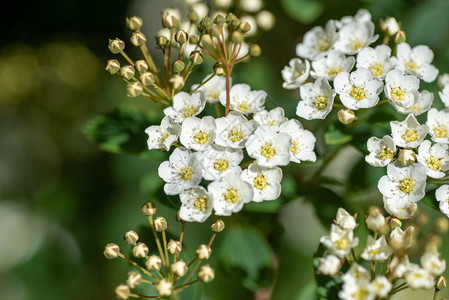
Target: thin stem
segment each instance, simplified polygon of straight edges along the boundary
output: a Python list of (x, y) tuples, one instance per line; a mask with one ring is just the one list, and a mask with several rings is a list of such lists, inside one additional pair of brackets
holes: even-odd
[(170, 28), (170, 38), (168, 46), (169, 49), (168, 56), (169, 73), (169, 76), (171, 76), (171, 67), (172, 53), (173, 37), (173, 30), (174, 29)]
[(357, 259), (353, 248), (351, 248), (352, 257), (353, 257), (355, 263), (357, 260)]
[(156, 299), (161, 297), (159, 296), (149, 296), (137, 294), (130, 294), (129, 296), (133, 298), (149, 298)]
[(128, 63), (134, 67), (134, 63), (124, 51), (120, 51), (120, 53), (128, 62)]
[(143, 279), (142, 278), (142, 282), (147, 284), (154, 285), (154, 283), (150, 281)]
[(197, 259), (197, 256), (195, 256), (188, 265), (189, 268)]
[(348, 260), (349, 265), (353, 266), (352, 265), (352, 262), (349, 256), (347, 254), (346, 257), (347, 262)]
[(159, 80), (159, 74), (156, 66), (152, 58), (146, 45), (144, 44), (139, 47), (145, 59), (148, 64), (150, 70)]
[(228, 68), (226, 68), (226, 102), (225, 115), (226, 117), (229, 113), (230, 107), (230, 74), (231, 70)]
[(215, 104), (214, 104), (217, 116), (218, 117), (222, 117), (222, 115), (219, 104), (217, 101)]
[(168, 261), (165, 261), (164, 253), (163, 253), (159, 237), (154, 227), (152, 220), (152, 216), (149, 216), (148, 218), (156, 243), (162, 262), (165, 268), (167, 269), (167, 267)]
[(140, 270), (145, 274), (149, 276), (158, 282), (159, 280), (152, 274), (132, 260), (120, 253), (119, 252), (118, 256), (123, 259), (127, 261)]
[(436, 300), (437, 295), (438, 291), (437, 288), (434, 289), (433, 300)]
[(189, 93), (190, 95), (197, 91), (197, 90), (203, 86), (213, 78), (217, 75), (215, 73), (210, 76), (200, 84), (193, 90), (190, 92)]
[(372, 279), (374, 279), (375, 275), (375, 262), (373, 259), (370, 264), (371, 278)]
[(217, 232), (214, 232), (212, 235), (210, 240), (208, 244), (209, 248), (211, 246), (217, 234)]
[[(166, 235), (165, 231), (162, 231), (163, 243), (165, 256), (165, 260), (166, 260), (168, 266), (169, 260), (167, 248), (167, 244)], [(168, 271), (167, 269), (167, 273), (168, 275)]]
[(168, 76), (169, 76), (168, 72), (168, 68), (167, 55), (165, 48), (162, 49), (163, 54), (164, 72), (165, 77), (166, 91), (167, 95), (170, 94), (169, 85), (169, 80)]
[(200, 281), (201, 280), (197, 279), (195, 280), (190, 282), (182, 285), (178, 287), (175, 288), (175, 290), (181, 289), (187, 287)]
[(188, 282), (191, 277), (196, 273), (196, 271), (201, 263), (201, 260), (198, 260), (193, 268), (187, 277), (182, 283), (181, 285), (183, 285), (187, 282)]

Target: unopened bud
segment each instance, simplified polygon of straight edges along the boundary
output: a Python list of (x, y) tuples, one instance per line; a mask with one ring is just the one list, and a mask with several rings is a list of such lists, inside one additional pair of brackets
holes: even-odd
[(172, 85), (175, 90), (179, 90), (184, 86), (185, 82), (184, 77), (178, 74), (176, 74), (171, 78), (169, 79), (169, 83), (172, 84)]
[(173, 64), (173, 70), (175, 73), (179, 73), (183, 71), (185, 67), (185, 63), (184, 62), (180, 60), (176, 60)]
[(217, 25), (214, 24), (211, 29), (210, 32), (210, 36), (213, 37), (217, 38), (221, 35), (222, 31), (222, 30), (221, 26)]
[(167, 37), (163, 36), (158, 36), (156, 39), (156, 43), (159, 47), (163, 49), (167, 46), (168, 42), (168, 41)]
[(400, 227), (402, 226), (402, 222), (397, 218), (394, 217), (390, 219), (390, 227), (392, 230), (396, 228), (396, 227)]
[(214, 270), (208, 265), (203, 265), (199, 270), (197, 275), (199, 280), (206, 283), (211, 281), (214, 279), (215, 275)]
[(140, 80), (143, 85), (146, 86), (152, 85), (155, 81), (154, 75), (152, 73), (148, 72), (145, 72), (140, 75)]
[(117, 286), (115, 290), (115, 293), (118, 299), (127, 299), (129, 298), (131, 293), (130, 288), (129, 286), (122, 284), (121, 284)]
[(201, 52), (197, 50), (198, 51), (192, 51), (189, 57), (189, 60), (196, 65), (198, 65), (202, 63), (203, 61), (203, 57)]
[(446, 280), (444, 276), (439, 276), (436, 281), (435, 289), (436, 288), (438, 290), (442, 290), (446, 289)]
[(196, 43), (197, 45), (199, 41), (199, 37), (196, 35), (191, 35), (189, 40), (190, 44), (195, 45)]
[(199, 17), (197, 13), (193, 10), (187, 15), (187, 16), (190, 21), (195, 24), (197, 24), (199, 21)]
[(249, 50), (249, 52), (250, 56), (255, 57), (257, 57), (261, 55), (261, 49), (259, 45), (255, 44), (251, 44)]
[(239, 26), (239, 29), (244, 33), (246, 33), (250, 31), (251, 30), (251, 26), (248, 22), (244, 21), (246, 22), (242, 22)]
[(220, 62), (216, 62), (218, 63), (214, 64), (213, 68), (214, 72), (215, 75), (219, 76), (223, 76), (225, 75), (225, 71), (223, 66)]
[(416, 161), (416, 156), (414, 151), (409, 148), (405, 148), (405, 149), (400, 150), (398, 158), (402, 165), (406, 166), (410, 166), (412, 164)]
[(137, 30), (141, 28), (143, 24), (143, 22), (141, 18), (136, 16), (133, 16), (129, 18), (126, 18), (126, 26), (131, 30)]
[(123, 51), (125, 47), (125, 43), (121, 40), (117, 38), (114, 40), (109, 40), (109, 45), (108, 47), (110, 51), (114, 54), (117, 54)]
[(445, 73), (438, 76), (438, 85), (440, 89), (445, 89), (443, 88), (447, 85), (449, 85), (449, 73)]
[(344, 124), (347, 125), (351, 123), (355, 120), (356, 117), (354, 111), (350, 110), (351, 109), (343, 108), (345, 109), (340, 109), (337, 114), (339, 121)]
[(182, 260), (179, 260), (171, 265), (171, 269), (174, 274), (179, 277), (181, 277), (185, 275), (187, 271), (188, 268), (186, 263)]
[(108, 60), (107, 65), (105, 69), (107, 71), (112, 75), (116, 73), (120, 70), (120, 63), (116, 60)]
[(141, 32), (134, 32), (131, 37), (130, 39), (131, 43), (135, 46), (141, 46), (145, 44), (146, 40), (146, 39), (145, 35)]
[(396, 34), (400, 29), (400, 26), (397, 21), (394, 17), (388, 17), (384, 20), (380, 19), (380, 24), (381, 30), (385, 32), (389, 35), (392, 36)]
[(382, 227), (385, 223), (385, 217), (382, 215), (377, 207), (372, 207), (370, 210), (368, 217), (366, 219), (367, 228), (372, 231), (374, 232), (378, 232)]
[(141, 83), (139, 82), (132, 82), (134, 83), (129, 83), (127, 87), (127, 96), (130, 97), (137, 97), (137, 96), (141, 95), (142, 91), (143, 91), (143, 87)]
[(241, 25), (241, 20), (237, 18), (233, 19), (230, 23), (230, 26), (235, 30), (239, 29), (240, 23)]
[(440, 234), (445, 234), (448, 232), (449, 228), (449, 222), (447, 218), (438, 218), (435, 223), (435, 231)]
[(229, 13), (226, 17), (226, 23), (227, 21), (229, 25), (233, 20), (237, 19), (237, 18), (233, 13)]
[(111, 259), (117, 258), (119, 253), (120, 253), (120, 249), (119, 246), (113, 243), (110, 243), (106, 245), (103, 253), (106, 258)]
[(162, 25), (164, 28), (168, 28), (170, 29), (176, 27), (178, 23), (178, 19), (174, 16), (167, 13), (166, 15), (162, 17)]
[(428, 216), (425, 212), (421, 212), (417, 215), (416, 220), (417, 224), (419, 225), (423, 225), (427, 223), (428, 221)]
[(398, 44), (406, 41), (406, 36), (404, 31), (401, 30), (397, 32), (394, 38), (395, 43)]
[(147, 71), (148, 69), (148, 65), (146, 61), (144, 60), (137, 60), (135, 63), (135, 68), (138, 72), (142, 73)]
[(129, 273), (128, 271), (127, 285), (132, 289), (136, 287), (142, 282), (142, 278), (141, 274), (135, 271), (130, 271)]
[(223, 25), (226, 21), (225, 17), (223, 15), (219, 14), (218, 13), (214, 19), (214, 23), (218, 25)]
[(208, 32), (211, 30), (213, 24), (212, 20), (208, 17), (204, 17), (201, 21), (201, 23), (200, 23), (202, 28)]
[(156, 207), (153, 202), (147, 201), (142, 207), (142, 213), (146, 216), (151, 216), (155, 214), (156, 212)]
[(138, 258), (142, 258), (146, 257), (149, 252), (149, 250), (147, 246), (143, 243), (139, 242), (136, 246), (133, 247), (132, 252), (134, 256)]
[(145, 263), (146, 266), (148, 270), (153, 271), (159, 271), (162, 265), (162, 261), (160, 257), (156, 255), (151, 255), (147, 260)]
[(188, 41), (188, 34), (183, 30), (178, 31), (175, 35), (175, 41), (179, 43), (179, 44), (183, 44)]
[(137, 233), (135, 231), (131, 230), (127, 232), (126, 232), (124, 236), (124, 239), (127, 244), (132, 245), (133, 245), (138, 241), (139, 237)]
[(219, 232), (223, 231), (225, 227), (225, 223), (220, 219), (216, 220), (216, 221), (212, 223), (211, 228), (214, 232)]
[(160, 297), (169, 297), (172, 293), (173, 286), (172, 282), (166, 279), (163, 279), (158, 282), (159, 283), (154, 284), (154, 286)]
[(135, 69), (130, 65), (126, 65), (120, 69), (120, 75), (124, 78), (128, 80), (130, 80), (134, 77), (135, 73)]
[(241, 44), (243, 41), (243, 34), (241, 32), (235, 31), (234, 31), (231, 36), (231, 41), (235, 44)]
[(205, 260), (209, 259), (211, 252), (211, 248), (207, 245), (203, 245), (205, 244), (201, 245), (196, 249), (196, 254), (199, 260)]
[(162, 232), (166, 230), (168, 226), (168, 224), (165, 218), (163, 217), (158, 217), (154, 220), (153, 225), (154, 227), (157, 232)]
[(176, 241), (172, 239), (168, 242), (167, 247), (167, 249), (170, 254), (172, 255), (179, 254), (182, 250), (182, 244), (178, 241)]

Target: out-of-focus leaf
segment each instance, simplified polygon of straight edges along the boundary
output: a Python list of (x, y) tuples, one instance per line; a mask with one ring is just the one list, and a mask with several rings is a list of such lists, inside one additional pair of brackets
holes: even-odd
[(345, 207), (344, 202), (342, 198), (337, 194), (333, 191), (325, 187), (319, 186), (314, 187), (310, 187), (307, 191), (306, 200), (310, 202), (314, 206), (316, 214), (322, 224), (325, 228), (329, 228), (333, 221), (335, 217), (337, 211), (339, 207)]
[(338, 300), (338, 293), (340, 289), (340, 286), (342, 282), (341, 278), (338, 276), (332, 278), (326, 275), (318, 274), (317, 270), (320, 264), (319, 262), (319, 258), (325, 256), (325, 251), (326, 249), (324, 245), (320, 244), (317, 251), (314, 255), (313, 262), (315, 274), (315, 280), (318, 287), (317, 292), (318, 296), (317, 299), (322, 300)]
[(325, 143), (329, 145), (336, 145), (345, 143), (351, 141), (352, 137), (353, 136), (345, 132), (345, 130), (342, 126), (334, 124), (330, 125), (324, 136)]
[(276, 199), (276, 200), (260, 202), (253, 202), (249, 203), (244, 206), (244, 210), (247, 211), (262, 213), (277, 213), (282, 203), (282, 199)]
[(360, 159), (354, 166), (351, 171), (349, 177), (349, 184), (352, 189), (363, 189), (367, 187), (377, 186), (377, 183), (381, 176), (386, 175), (386, 168), (379, 168), (370, 166), (364, 159)]
[(426, 196), (420, 201), (437, 211), (440, 211), (438, 202), (437, 201), (435, 197), (435, 190), (431, 190), (431, 191), (426, 192)]
[(282, 0), (281, 2), (284, 10), (290, 17), (304, 24), (308, 24), (314, 21), (322, 14), (324, 9), (324, 5), (322, 1), (318, 0)]

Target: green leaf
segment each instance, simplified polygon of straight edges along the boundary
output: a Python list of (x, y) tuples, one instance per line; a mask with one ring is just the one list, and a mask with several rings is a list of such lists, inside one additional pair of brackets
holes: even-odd
[(282, 0), (281, 3), (286, 14), (292, 18), (304, 24), (309, 24), (313, 22), (323, 13), (324, 9), (324, 5), (322, 1), (318, 0)]
[(325, 228), (329, 228), (333, 221), (335, 217), (337, 211), (339, 207), (344, 207), (345, 203), (341, 197), (333, 191), (328, 188), (321, 186), (317, 186), (311, 187), (307, 190), (306, 200), (312, 204), (315, 208), (315, 212), (320, 221)]
[(324, 139), (326, 144), (330, 145), (334, 145), (343, 144), (352, 140), (352, 135), (349, 134), (345, 132), (346, 130), (342, 127), (345, 125), (333, 123), (329, 127), (324, 135)]
[(275, 200), (270, 201), (258, 202), (253, 202), (249, 203), (244, 206), (244, 210), (247, 211), (261, 213), (277, 213), (282, 203), (282, 201), (280, 198)]

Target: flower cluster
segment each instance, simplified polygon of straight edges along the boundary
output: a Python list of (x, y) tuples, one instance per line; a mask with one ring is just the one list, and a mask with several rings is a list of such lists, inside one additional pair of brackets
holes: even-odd
[[(163, 298), (178, 294), (185, 288), (198, 282), (202, 282), (206, 283), (212, 281), (215, 276), (214, 270), (207, 264), (200, 266), (204, 261), (208, 260), (211, 254), (211, 246), (217, 233), (223, 231), (225, 224), (220, 220), (215, 221), (211, 226), (213, 233), (211, 238), (208, 244), (199, 245), (195, 253), (197, 254), (188, 264), (181, 258), (182, 246), (184, 235), (185, 223), (178, 218), (178, 221), (182, 223), (182, 228), (179, 240), (167, 240), (165, 231), (168, 227), (167, 221), (162, 217), (153, 218), (156, 212), (156, 208), (152, 202), (146, 202), (142, 208), (142, 212), (148, 219), (151, 229), (153, 233), (158, 254), (151, 254), (150, 248), (143, 242), (139, 241), (139, 236), (136, 232), (132, 230), (125, 233), (124, 239), (127, 244), (133, 246), (132, 251), (133, 258), (124, 255), (117, 244), (110, 243), (105, 246), (104, 254), (106, 258), (111, 259), (120, 258), (133, 265), (136, 269), (128, 273), (126, 284), (121, 284), (116, 287), (115, 292), (119, 299), (138, 298)], [(140, 285), (145, 285), (153, 287), (156, 295), (142, 295), (133, 290), (138, 289)], [(143, 265), (139, 264), (140, 260), (144, 260)], [(162, 234), (162, 239), (158, 236)], [(193, 279), (195, 274), (197, 278)]]
[[(435, 289), (435, 294), (446, 286), (445, 278), (441, 274), (445, 271), (446, 265), (445, 260), (441, 259), (438, 251), (439, 235), (447, 232), (448, 223), (447, 219), (439, 219), (434, 231), (427, 234), (425, 238), (420, 238), (418, 243), (414, 237), (419, 234), (421, 228), (417, 226), (410, 226), (403, 230), (399, 219), (389, 217), (385, 218), (377, 207), (373, 207), (365, 220), (367, 228), (373, 233), (368, 235), (365, 247), (357, 258), (355, 251), (359, 241), (354, 235), (354, 229), (358, 226), (356, 218), (340, 207), (334, 224), (332, 224), (330, 234), (321, 238), (321, 242), (327, 249), (327, 255), (316, 260), (317, 273), (341, 278), (342, 286), (338, 295), (341, 300), (362, 300), (387, 299), (392, 295), (406, 288), (417, 289)], [(416, 259), (420, 264), (412, 262)], [(423, 247), (425, 252), (420, 252)]]

